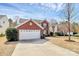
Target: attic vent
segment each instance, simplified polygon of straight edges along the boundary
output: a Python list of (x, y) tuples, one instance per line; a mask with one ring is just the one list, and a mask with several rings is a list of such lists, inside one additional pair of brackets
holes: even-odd
[(29, 23), (31, 27), (32, 23), (32, 22)]

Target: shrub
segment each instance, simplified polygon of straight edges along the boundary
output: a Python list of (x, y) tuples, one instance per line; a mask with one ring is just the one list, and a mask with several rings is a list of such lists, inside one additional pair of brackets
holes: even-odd
[(41, 39), (44, 39), (45, 37), (44, 33), (41, 37)]
[(6, 37), (8, 41), (17, 41), (18, 39), (18, 30), (14, 28), (8, 28), (6, 31)]
[[(65, 36), (69, 36), (68, 34), (65, 34)], [(71, 36), (71, 35), (70, 35)]]
[(50, 36), (53, 36), (54, 33), (52, 32), (50, 32)]
[(55, 35), (60, 36), (64, 36), (64, 33), (62, 32), (56, 32)]
[(0, 36), (1, 37), (5, 36), (5, 35), (1, 33)]
[(77, 34), (77, 32), (73, 32), (73, 35)]
[(76, 34), (73, 36), (78, 37), (79, 37), (79, 34)]

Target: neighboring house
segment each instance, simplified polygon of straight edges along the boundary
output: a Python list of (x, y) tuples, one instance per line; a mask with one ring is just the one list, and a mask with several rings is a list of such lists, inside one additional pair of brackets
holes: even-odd
[(0, 34), (3, 33), (1, 34), (5, 34), (6, 29), (9, 27), (9, 23), (8, 19), (6, 15), (0, 15)]
[(51, 32), (55, 33), (58, 32), (57, 29), (58, 27), (57, 26), (58, 24), (57, 23), (53, 23), (53, 25), (50, 21), (49, 26), (49, 34)]
[(32, 39), (40, 39), (43, 34), (42, 31), (43, 33), (44, 28), (35, 21), (33, 20), (26, 20), (26, 21), (22, 23), (15, 27), (19, 30), (19, 40), (23, 40)]
[[(67, 20), (66, 22), (62, 22), (59, 24), (58, 24), (57, 28), (58, 26), (57, 31), (59, 32), (63, 32), (65, 34), (69, 35), (69, 31), (68, 27), (69, 27)], [(73, 35), (73, 27), (71, 23), (70, 26), (70, 34)]]

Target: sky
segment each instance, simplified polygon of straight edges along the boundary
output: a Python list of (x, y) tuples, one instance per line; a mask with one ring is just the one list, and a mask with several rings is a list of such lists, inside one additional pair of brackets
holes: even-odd
[[(61, 3), (0, 3), (0, 15), (6, 15), (9, 17), (7, 18), (12, 18), (14, 20), (16, 16), (19, 16), (21, 18), (27, 18), (38, 19), (42, 19), (45, 20), (43, 19), (53, 20), (53, 19), (57, 21), (65, 20), (63, 12), (64, 8), (65, 10), (65, 5), (67, 4)], [(79, 22), (78, 20), (79, 18), (79, 12), (78, 14), (79, 10), (79, 4), (73, 4), (74, 8), (74, 10), (73, 15), (74, 13), (73, 21)]]

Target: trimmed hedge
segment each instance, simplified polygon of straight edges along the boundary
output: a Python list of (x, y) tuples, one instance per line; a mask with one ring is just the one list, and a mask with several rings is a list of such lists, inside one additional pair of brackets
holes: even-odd
[(50, 36), (53, 36), (54, 33), (52, 32), (50, 32)]
[(73, 32), (73, 35), (77, 34), (77, 32)]
[(55, 34), (58, 36), (64, 36), (64, 33), (62, 32), (56, 32)]
[(79, 34), (76, 34), (73, 36), (78, 37), (79, 37)]
[(8, 28), (6, 31), (6, 37), (8, 41), (17, 41), (18, 39), (18, 30), (14, 28)]

